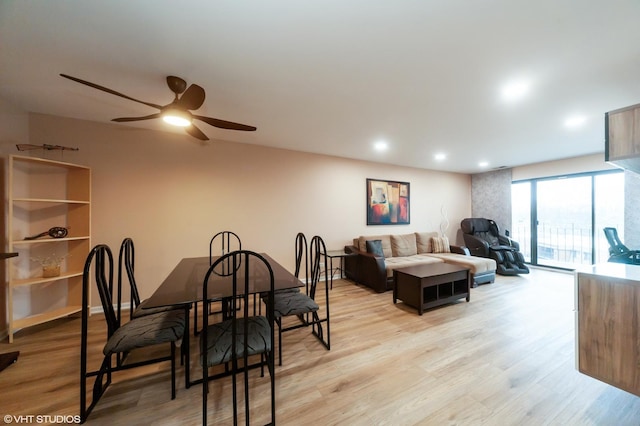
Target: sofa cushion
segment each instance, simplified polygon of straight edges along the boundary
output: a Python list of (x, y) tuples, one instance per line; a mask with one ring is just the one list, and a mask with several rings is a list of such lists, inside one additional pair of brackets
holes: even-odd
[(425, 254), (425, 256), (441, 259), (447, 263), (469, 268), (472, 274), (477, 275), (491, 271), (496, 271), (496, 263), (494, 259), (450, 253), (432, 253), (430, 254)]
[(448, 238), (446, 236), (442, 236), (440, 237), (432, 237), (431, 239), (432, 249), (433, 253), (450, 253), (450, 247)]
[(416, 235), (413, 233), (409, 234), (397, 235), (391, 235), (391, 245), (393, 257), (400, 257), (416, 255), (417, 254)]
[(439, 236), (437, 232), (415, 232), (416, 238), (417, 252), (418, 254), (425, 253), (429, 253), (433, 252), (431, 242), (431, 238)]
[(359, 236), (359, 243), (358, 247), (360, 251), (367, 252), (366, 245), (366, 240), (381, 240), (382, 247), (385, 258), (389, 258), (393, 256), (392, 254), (391, 245), (390, 234), (385, 235), (365, 236)]
[(387, 278), (392, 278), (394, 269), (402, 268), (404, 267), (425, 264), (441, 263), (445, 261), (436, 257), (423, 255), (415, 255), (411, 256), (399, 257), (394, 257), (385, 259), (385, 265), (387, 274)]
[(384, 257), (384, 253), (382, 247), (381, 240), (377, 239), (379, 240), (366, 240), (366, 252), (374, 255), (378, 257)]

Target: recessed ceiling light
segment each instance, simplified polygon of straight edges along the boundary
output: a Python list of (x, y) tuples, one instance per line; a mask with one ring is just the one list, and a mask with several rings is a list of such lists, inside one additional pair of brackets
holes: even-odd
[(482, 168), (484, 168), (488, 167), (489, 163), (486, 161), (482, 161), (478, 163), (478, 166)]
[(501, 93), (502, 98), (507, 101), (513, 101), (518, 100), (522, 98), (529, 92), (530, 88), (530, 82), (527, 80), (515, 80), (508, 83), (502, 88)]
[(565, 121), (564, 123), (565, 127), (570, 128), (574, 128), (579, 127), (585, 123), (586, 121), (586, 117), (581, 115), (573, 115), (575, 116), (568, 117)]
[(434, 155), (435, 160), (438, 161), (444, 161), (446, 158), (446, 154), (442, 153), (438, 153)]
[(384, 151), (388, 149), (388, 143), (384, 141), (379, 141), (374, 143), (374, 149), (378, 151)]

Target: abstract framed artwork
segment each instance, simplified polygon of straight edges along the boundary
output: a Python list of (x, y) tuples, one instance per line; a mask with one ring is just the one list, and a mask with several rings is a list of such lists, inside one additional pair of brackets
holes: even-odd
[(391, 181), (366, 178), (367, 192), (367, 225), (401, 225), (410, 223), (410, 184), (406, 182)]

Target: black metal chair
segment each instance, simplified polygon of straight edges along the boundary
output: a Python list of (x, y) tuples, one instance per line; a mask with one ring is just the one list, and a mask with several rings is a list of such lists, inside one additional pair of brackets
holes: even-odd
[[(242, 246), (240, 238), (237, 234), (231, 231), (220, 231), (213, 236), (210, 240), (209, 247), (209, 252), (210, 266), (213, 262), (213, 258), (217, 256), (222, 256), (236, 250), (241, 250)], [(198, 305), (196, 302), (194, 312), (194, 335), (198, 335)], [(211, 308), (212, 303), (207, 303), (208, 314), (221, 313), (221, 311), (213, 312)]]
[[(312, 326), (312, 332), (323, 344), (326, 348), (330, 349), (329, 283), (326, 253), (326, 248), (322, 239), (318, 236), (313, 237), (311, 244), (311, 254), (307, 245), (306, 237), (302, 233), (298, 233), (296, 237), (295, 251), (296, 261), (295, 275), (298, 279), (304, 262), (306, 290), (304, 294), (299, 291), (288, 291), (276, 292), (274, 305), (275, 321), (278, 327), (278, 349), (279, 365), (282, 365), (282, 333), (304, 327)], [(324, 316), (319, 316), (320, 306), (316, 301), (318, 283), (321, 284), (321, 272), (324, 272), (325, 302)], [(299, 321), (292, 325), (283, 325), (283, 318), (296, 316)], [(326, 322), (326, 336), (323, 326)], [(321, 261), (324, 257), (324, 269)], [(265, 302), (269, 301), (263, 297)], [(309, 259), (311, 263), (309, 268)]]
[[(86, 260), (83, 273), (80, 386), (80, 419), (83, 424), (111, 383), (111, 376), (114, 372), (159, 362), (171, 361), (171, 399), (175, 399), (175, 347), (187, 331), (185, 330), (186, 320), (184, 311), (178, 310), (162, 312), (133, 319), (122, 325), (114, 310), (113, 283), (113, 257), (108, 245), (101, 244), (93, 247)], [(92, 266), (107, 326), (107, 338), (103, 350), (104, 357), (99, 370), (88, 371), (88, 328), (89, 306), (89, 290)], [(170, 355), (145, 360), (128, 364), (117, 362), (114, 366), (113, 355), (128, 353), (132, 350), (166, 343), (170, 344)], [(91, 377), (95, 377), (90, 404), (87, 407), (87, 382)]]
[(146, 300), (141, 301), (134, 272), (135, 266), (135, 248), (132, 238), (125, 238), (120, 246), (119, 257), (118, 280), (118, 315), (120, 318), (121, 312), (121, 294), (123, 281), (123, 271), (126, 272), (126, 277), (128, 281), (130, 290), (130, 319), (155, 313), (178, 309), (188, 310), (191, 308), (191, 304), (185, 304), (169, 306), (146, 308)]
[(640, 264), (640, 250), (632, 250), (623, 244), (618, 235), (616, 228), (610, 227), (605, 227), (603, 230), (610, 246), (609, 249), (609, 257), (608, 261), (614, 263), (636, 264)]
[(465, 244), (472, 256), (491, 258), (495, 260), (497, 264), (497, 268), (496, 273), (503, 275), (509, 275), (528, 274), (529, 270), (525, 263), (524, 257), (519, 249), (519, 244), (505, 235), (501, 235), (497, 224), (492, 219), (478, 218), (466, 218), (461, 221), (461, 228)]
[[(232, 384), (234, 424), (238, 422), (238, 395), (237, 375), (242, 372), (243, 378), (245, 423), (250, 425), (250, 405), (249, 370), (260, 366), (263, 377), (266, 363), (270, 377), (271, 401), (271, 424), (275, 424), (275, 371), (273, 347), (274, 337), (274, 273), (268, 261), (258, 253), (244, 250), (238, 250), (224, 255), (214, 261), (206, 273), (203, 284), (203, 307), (208, 303), (209, 286), (217, 281), (216, 285), (231, 286), (232, 292), (228, 305), (223, 305), (222, 321), (209, 325), (210, 314), (203, 308), (203, 327), (200, 340), (201, 360), (203, 368), (203, 424), (207, 424), (207, 404), (208, 384), (210, 379), (232, 375)], [(253, 315), (250, 308), (251, 290), (261, 284), (267, 287), (268, 298), (271, 302), (266, 304), (266, 315)], [(225, 371), (214, 375), (209, 376), (209, 368), (225, 364)], [(251, 364), (249, 358), (259, 356), (259, 362)]]
[[(134, 272), (135, 264), (135, 247), (132, 239), (127, 237), (122, 241), (119, 252), (118, 267), (117, 288), (118, 302), (117, 300), (118, 318), (121, 321), (123, 273), (126, 272), (126, 277), (129, 284), (130, 294), (130, 303), (129, 316), (130, 320), (139, 317), (174, 310), (183, 310), (185, 314), (185, 328), (186, 332), (183, 339), (181, 347), (181, 365), (186, 361), (185, 372), (185, 384), (188, 389), (189, 385), (189, 370), (190, 366), (189, 359), (190, 355), (189, 324), (189, 320), (191, 305), (190, 303), (177, 305), (148, 308), (145, 307), (146, 300), (141, 301)], [(125, 358), (126, 354), (118, 360), (119, 363), (121, 358)]]

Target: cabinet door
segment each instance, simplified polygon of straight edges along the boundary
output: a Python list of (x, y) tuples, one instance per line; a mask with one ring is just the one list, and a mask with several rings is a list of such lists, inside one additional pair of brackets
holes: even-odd
[(587, 276), (580, 276), (578, 284), (578, 305), (579, 371), (600, 380), (640, 396), (640, 320), (638, 313), (640, 306), (640, 286), (611, 278)]
[(608, 129), (607, 138), (607, 161), (614, 161), (618, 159), (625, 159), (640, 155), (640, 105), (619, 110), (613, 111), (607, 114), (607, 125)]

